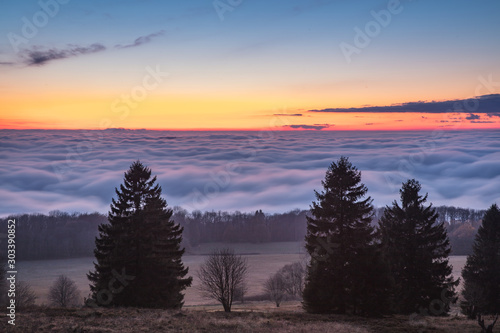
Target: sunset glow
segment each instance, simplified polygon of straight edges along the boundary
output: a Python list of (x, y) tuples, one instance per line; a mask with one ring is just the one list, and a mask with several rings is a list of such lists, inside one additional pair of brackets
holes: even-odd
[[(108, 128), (193, 130), (262, 129), (374, 130), (475, 129), (500, 128), (500, 117), (490, 110), (482, 111), (481, 106), (457, 112), (442, 109), (439, 113), (375, 112), (319, 113), (310, 111), (334, 108), (361, 108), (368, 105), (384, 107), (399, 103), (417, 103), (437, 101), (459, 101), (500, 92), (498, 58), (500, 44), (498, 40), (500, 3), (493, 1), (483, 1), (472, 4), (466, 1), (451, 1), (436, 3), (400, 1), (384, 2), (365, 1), (354, 6), (341, 5), (334, 1), (293, 1), (276, 2), (243, 2), (230, 10), (219, 12), (210, 2), (196, 1), (187, 3), (126, 1), (120, 4), (111, 2), (59, 3), (39, 15), (41, 8), (36, 1), (2, 3), (0, 54), (0, 129), (104, 129)], [(372, 32), (365, 30), (371, 25), (379, 30)], [(47, 16), (47, 22), (32, 21)], [(389, 14), (384, 20), (377, 15)]]

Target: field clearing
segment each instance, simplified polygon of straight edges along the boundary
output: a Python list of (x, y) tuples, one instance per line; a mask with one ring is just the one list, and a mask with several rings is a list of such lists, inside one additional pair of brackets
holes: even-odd
[[(284, 265), (306, 258), (301, 242), (284, 242), (282, 243), (247, 244), (242, 243), (232, 244), (223, 244), (219, 243), (203, 244), (196, 248), (190, 249), (193, 254), (183, 256), (183, 261), (189, 268), (189, 276), (193, 276), (193, 285), (185, 291), (185, 307), (193, 307), (204, 305), (207, 309), (219, 310), (221, 306), (215, 305), (214, 301), (202, 297), (197, 289), (199, 282), (196, 273), (201, 263), (206, 259), (206, 255), (216, 248), (230, 247), (247, 259), (249, 264), (249, 272), (247, 281), (248, 287), (247, 296), (255, 296), (263, 293), (263, 285), (266, 279)], [(18, 263), (18, 279), (29, 282), (38, 296), (37, 304), (48, 304), (47, 296), (50, 286), (60, 274), (65, 274), (76, 282), (81, 292), (82, 297), (87, 297), (90, 291), (86, 273), (93, 269), (93, 257), (82, 258), (38, 261), (26, 261)], [(450, 262), (453, 266), (453, 274), (455, 278), (459, 277), (466, 258), (465, 256), (450, 256)], [(265, 306), (267, 310), (273, 306), (271, 302), (269, 306), (257, 301), (257, 307)], [(252, 303), (246, 303), (242, 305), (245, 310), (253, 307)], [(239, 308), (238, 303), (235, 309)]]
[[(202, 245), (192, 250), (191, 253), (200, 253), (195, 255), (183, 255), (184, 264), (189, 268), (189, 276), (193, 276), (193, 285), (185, 291), (185, 305), (190, 306), (206, 304), (214, 304), (211, 300), (203, 298), (197, 289), (199, 282), (196, 273), (200, 265), (206, 258), (206, 254), (217, 248), (227, 247), (234, 248), (235, 252), (240, 254), (249, 261), (249, 269), (247, 282), (248, 286), (248, 296), (254, 296), (262, 293), (264, 281), (273, 273), (286, 264), (305, 259), (305, 254), (298, 252), (302, 250), (300, 242), (284, 242), (282, 243), (247, 244), (246, 243), (230, 244), (215, 243)], [(59, 275), (64, 274), (75, 281), (83, 297), (87, 297), (90, 291), (89, 282), (85, 274), (94, 269), (93, 262), (95, 257), (82, 258), (18, 262), (18, 279), (30, 283), (38, 297), (37, 304), (48, 304), (47, 296), (51, 285)]]

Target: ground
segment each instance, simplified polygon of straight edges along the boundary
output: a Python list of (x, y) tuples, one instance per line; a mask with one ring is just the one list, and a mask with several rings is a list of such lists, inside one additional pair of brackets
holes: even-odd
[[(6, 315), (0, 322), (0, 332), (62, 332), (66, 333), (155, 332), (273, 332), (333, 332), (337, 333), (396, 332), (451, 332), (456, 333), (481, 332), (476, 322), (467, 320), (458, 314), (458, 308), (454, 308), (450, 317), (432, 318), (416, 318), (408, 316), (390, 316), (382, 318), (368, 318), (348, 316), (322, 315), (313, 315), (304, 313), (299, 302), (285, 302), (278, 308), (270, 301), (261, 301), (264, 281), (273, 273), (286, 264), (305, 259), (303, 244), (299, 242), (284, 242), (282, 243), (248, 244), (203, 244), (190, 250), (190, 254), (183, 257), (183, 261), (190, 269), (189, 275), (194, 277), (193, 286), (187, 289), (185, 295), (185, 307), (180, 311), (171, 311), (128, 308), (104, 309), (55, 309), (46, 307), (48, 289), (59, 274), (66, 274), (76, 282), (83, 296), (88, 296), (88, 281), (85, 274), (91, 269), (94, 258), (82, 258), (58, 260), (20, 262), (19, 275), (21, 279), (29, 282), (39, 298), (35, 309), (16, 313), (16, 326), (8, 325)], [(202, 298), (197, 288), (199, 282), (196, 273), (199, 266), (214, 248), (231, 247), (247, 259), (250, 267), (247, 281), (249, 290), (248, 297), (254, 301), (233, 305), (234, 312), (229, 314), (221, 312), (222, 307), (211, 300)], [(450, 261), (454, 267), (454, 276), (460, 276), (460, 272), (465, 262), (465, 256), (457, 257), (451, 256)]]
[(239, 332), (243, 333), (307, 332), (364, 333), (373, 332), (388, 333), (405, 332), (416, 333), (425, 332), (476, 333), (481, 331), (477, 323), (462, 316), (414, 318), (400, 315), (377, 318), (370, 318), (355, 316), (327, 315), (316, 315), (303, 313), (298, 302), (288, 302), (278, 309), (274, 308), (269, 302), (255, 302), (236, 306), (232, 313), (223, 313), (219, 307), (187, 307), (181, 310), (165, 310), (132, 308), (62, 309), (40, 307), (17, 314), (15, 326), (8, 325), (6, 318), (0, 322), (0, 332), (20, 332), (24, 333), (37, 332), (92, 333), (163, 332)]

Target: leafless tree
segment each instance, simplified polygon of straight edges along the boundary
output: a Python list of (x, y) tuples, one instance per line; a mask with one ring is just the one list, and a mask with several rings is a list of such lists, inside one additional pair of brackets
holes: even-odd
[(481, 314), (478, 314), (478, 323), (479, 325), (482, 329), (482, 333), (491, 333), (493, 332), (493, 328), (498, 318), (498, 316), (497, 314), (492, 324), (491, 324), (486, 327), (485, 328), (484, 319), (482, 319)]
[(230, 312), (233, 301), (239, 290), (246, 290), (245, 281), (248, 269), (247, 261), (239, 255), (235, 255), (233, 250), (225, 248), (220, 250), (215, 250), (200, 267), (198, 273), (198, 277), (201, 281), (201, 285), (199, 288), (203, 296), (216, 300), (222, 304), (225, 312)]
[(53, 306), (62, 307), (76, 306), (80, 301), (80, 293), (77, 287), (75, 282), (65, 275), (60, 275), (50, 288), (48, 297), (50, 302)]
[(17, 281), (16, 284), (15, 296), (15, 300), (16, 308), (23, 309), (31, 307), (35, 305), (35, 302), (38, 297), (37, 297), (29, 283), (22, 281)]
[(303, 262), (294, 262), (294, 263), (286, 265), (278, 271), (281, 275), (284, 283), (284, 288), (287, 295), (300, 299), (302, 297), (302, 293), (304, 286), (305, 272), (305, 268)]
[(282, 301), (286, 294), (285, 282), (281, 273), (277, 272), (269, 277), (264, 286), (266, 292), (276, 304), (276, 307), (279, 307)]

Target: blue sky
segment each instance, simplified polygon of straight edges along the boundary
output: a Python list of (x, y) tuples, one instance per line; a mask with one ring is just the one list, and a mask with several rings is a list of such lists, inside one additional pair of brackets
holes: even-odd
[[(124, 123), (123, 127), (153, 127), (150, 118), (160, 115), (170, 120), (161, 122), (160, 128), (199, 128), (206, 123), (209, 128), (221, 128), (265, 127), (269, 121), (265, 117), (284, 107), (294, 114), (301, 110), (377, 106), (420, 101), (464, 99), (474, 97), (479, 77), (491, 75), (495, 83), (499, 81), (500, 27), (500, 1), (335, 1), (319, 0), (257, 1), (239, 0), (201, 1), (69, 1), (62, 5), (54, 0), (28, 1), (4, 1), (0, 3), (0, 93), (4, 107), (0, 111), (0, 119), (5, 123), (39, 123), (50, 128), (66, 128), (78, 121), (82, 128), (95, 128), (116, 96), (128, 90), (142, 78), (146, 66), (158, 66), (171, 74), (169, 81), (153, 92), (139, 110), (144, 116)], [(388, 8), (396, 8), (389, 21), (369, 38), (369, 44), (346, 56), (341, 44), (355, 46), (356, 28), (366, 33), (366, 27), (375, 22), (374, 13), (387, 12)], [(15, 52), (9, 40), (15, 35), (23, 37), (24, 18), (32, 23), (43, 7), (54, 8), (55, 3), (59, 9), (36, 33), (17, 45), (19, 52)], [(352, 129), (359, 125), (353, 118), (310, 115), (309, 125), (326, 122)], [(33, 53), (48, 55), (51, 50), (59, 55), (44, 61), (33, 61)], [(66, 117), (66, 106), (79, 116)], [(92, 45), (100, 45), (99, 52), (88, 51)], [(499, 86), (480, 95), (500, 92)], [(207, 106), (203, 113), (193, 100)], [(214, 5), (229, 9), (220, 13)], [(92, 113), (80, 106), (87, 103)], [(27, 102), (24, 96), (31, 96), (32, 105)], [(135, 45), (127, 49), (119, 46)]]

